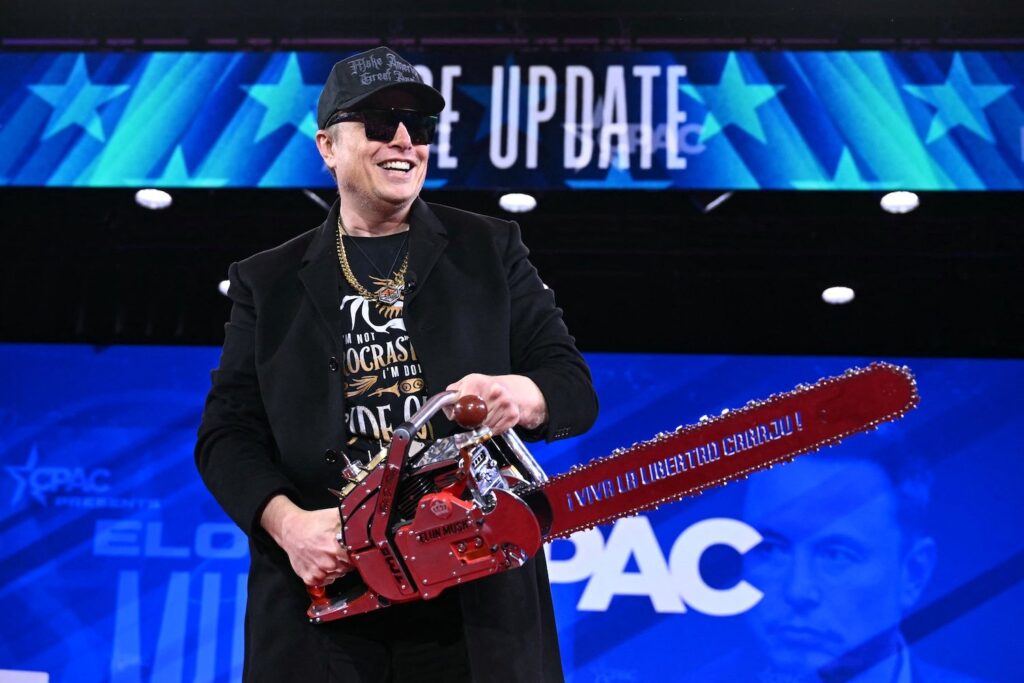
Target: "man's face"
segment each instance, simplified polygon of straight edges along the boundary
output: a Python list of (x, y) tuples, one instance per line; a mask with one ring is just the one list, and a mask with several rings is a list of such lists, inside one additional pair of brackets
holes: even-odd
[[(333, 137), (320, 132), (317, 139), (318, 146), (326, 164), (334, 169), (342, 198), (351, 197), (365, 206), (387, 210), (410, 205), (419, 194), (425, 178), (429, 156), (429, 145), (414, 145), (404, 124), (400, 124), (392, 140), (381, 142), (367, 139), (362, 122), (343, 122), (332, 128)], [(367, 102), (366, 108), (388, 109), (392, 108), (411, 109), (415, 108), (415, 100), (406, 93), (392, 91), (381, 93)], [(408, 171), (398, 168), (404, 162)]]
[(765, 593), (764, 599), (747, 614), (754, 632), (774, 666), (791, 673), (808, 674), (832, 664), (841, 656), (875, 638), (893, 634), (905, 610), (916, 601), (931, 571), (930, 554), (922, 559), (919, 544), (907, 549), (898, 521), (898, 497), (889, 479), (880, 466), (865, 460), (830, 459), (813, 455), (764, 475), (751, 477), (745, 505), (745, 519), (761, 532), (765, 541), (745, 556), (745, 578)]

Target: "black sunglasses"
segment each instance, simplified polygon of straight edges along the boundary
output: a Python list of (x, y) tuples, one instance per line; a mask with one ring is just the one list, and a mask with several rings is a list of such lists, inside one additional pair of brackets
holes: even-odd
[(350, 121), (358, 121), (363, 123), (367, 139), (382, 142), (390, 142), (394, 137), (400, 123), (405, 125), (413, 144), (418, 145), (427, 145), (433, 142), (438, 120), (437, 116), (406, 109), (367, 109), (352, 112), (339, 111), (329, 119), (325, 128), (341, 122)]

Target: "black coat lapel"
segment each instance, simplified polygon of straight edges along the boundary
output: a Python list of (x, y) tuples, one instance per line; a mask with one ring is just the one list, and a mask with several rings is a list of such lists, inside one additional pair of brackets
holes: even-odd
[(336, 251), (336, 226), (340, 202), (336, 200), (305, 254), (298, 275), (322, 320), (328, 329), (337, 348), (343, 347), (341, 329), (341, 316), (339, 294), (339, 268)]
[(411, 279), (407, 274), (407, 281), (412, 279), (417, 284), (412, 290), (406, 294), (405, 300), (406, 306), (416, 297), (448, 243), (447, 232), (437, 217), (422, 199), (417, 198), (411, 208), (410, 218), (409, 266), (408, 270), (412, 275)]

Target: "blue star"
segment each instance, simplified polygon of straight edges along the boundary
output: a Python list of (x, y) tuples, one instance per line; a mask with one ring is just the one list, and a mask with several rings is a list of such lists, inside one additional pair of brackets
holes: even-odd
[(801, 190), (826, 190), (833, 189), (850, 190), (881, 189), (887, 187), (886, 183), (870, 181), (864, 179), (849, 149), (844, 147), (832, 179), (810, 180), (797, 180), (792, 183), (795, 188)]
[(993, 135), (983, 111), (990, 104), (1010, 91), (1014, 86), (1001, 84), (977, 85), (970, 79), (959, 52), (954, 57), (946, 82), (941, 85), (903, 85), (904, 89), (912, 95), (934, 106), (936, 110), (929, 127), (926, 143), (930, 143), (942, 136), (958, 125), (964, 126), (989, 142), (994, 142)]
[(303, 80), (297, 57), (294, 52), (289, 55), (284, 69), (278, 82), (273, 84), (255, 84), (241, 87), (254, 99), (268, 109), (262, 118), (254, 141), (259, 141), (289, 123), (309, 138), (314, 138), (318, 127), (312, 111), (321, 90), (321, 85), (307, 85)]
[[(474, 143), (489, 136), (491, 131), (492, 85), (459, 85), (458, 88), (484, 109), (474, 139)], [(523, 66), (520, 71), (520, 81), (518, 113), (519, 117), (519, 128), (518, 132), (523, 133), (526, 129), (527, 110), (529, 87), (528, 82), (523, 82), (529, 67)], [(507, 67), (515, 65), (510, 56), (504, 61), (505, 78), (503, 82), (504, 90), (502, 97), (504, 109), (503, 117), (508, 110), (509, 82), (510, 71)], [(549, 95), (553, 95), (557, 92), (558, 86), (550, 88), (540, 88), (538, 106), (541, 110)], [(507, 115), (502, 123), (508, 123)]]
[(119, 96), (131, 87), (127, 85), (97, 85), (90, 82), (83, 54), (79, 54), (66, 81), (62, 84), (36, 84), (27, 86), (33, 93), (51, 105), (54, 109), (50, 116), (42, 139), (48, 139), (68, 127), (74, 125), (79, 125), (95, 138), (101, 141), (106, 139), (101, 120), (97, 110), (103, 104)]
[(182, 147), (177, 145), (161, 176), (148, 181), (159, 187), (217, 187), (225, 185), (228, 179), (224, 178), (207, 178), (203, 177), (193, 178), (188, 169)]
[(459, 85), (458, 87), (472, 99), (483, 107), (484, 111), (473, 141), (478, 141), (490, 135), (491, 103), (491, 86), (487, 85)]
[(680, 91), (705, 105), (707, 112), (699, 142), (704, 142), (722, 131), (727, 125), (734, 124), (764, 144), (766, 140), (763, 128), (756, 109), (776, 96), (785, 86), (769, 84), (750, 84), (745, 81), (735, 53), (730, 53), (717, 85), (703, 85), (679, 84)]
[[(23, 466), (5, 466), (6, 471), (17, 481), (17, 487), (11, 501), (11, 505), (17, 505), (21, 500), (24, 495), (30, 477), (35, 469), (38, 462), (38, 450), (36, 445), (33, 445), (26, 462)], [(33, 495), (39, 501), (45, 504), (46, 500), (42, 498), (40, 492), (34, 492)]]

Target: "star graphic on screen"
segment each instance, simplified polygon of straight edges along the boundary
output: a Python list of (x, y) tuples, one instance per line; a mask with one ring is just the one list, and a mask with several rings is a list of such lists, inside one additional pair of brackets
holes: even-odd
[(27, 86), (33, 93), (51, 105), (54, 109), (49, 118), (42, 139), (47, 139), (72, 125), (79, 125), (90, 135), (100, 141), (105, 141), (106, 137), (98, 111), (101, 105), (121, 95), (132, 86), (126, 84), (112, 85), (94, 84), (89, 78), (84, 55), (79, 54), (65, 82), (61, 84), (36, 84)]
[[(17, 486), (11, 500), (11, 505), (17, 505), (21, 500), (28, 485), (29, 478), (35, 469), (38, 463), (38, 449), (36, 445), (33, 445), (25, 464), (21, 466), (5, 466), (6, 471), (16, 480)], [(40, 498), (38, 493), (36, 496), (41, 502), (45, 503), (45, 499)]]
[(976, 84), (971, 80), (963, 62), (961, 55), (956, 53), (945, 82), (940, 85), (903, 85), (904, 89), (913, 96), (934, 106), (936, 110), (929, 126), (926, 143), (930, 143), (949, 132), (954, 127), (962, 125), (987, 141), (994, 142), (992, 131), (987, 121), (983, 110), (988, 106), (1011, 90), (1014, 86), (1003, 84)]
[(289, 55), (284, 69), (277, 83), (255, 84), (241, 86), (250, 96), (266, 108), (254, 141), (259, 141), (286, 125), (290, 124), (308, 137), (314, 138), (318, 127), (313, 113), (313, 109), (321, 91), (321, 85), (307, 85), (303, 80), (297, 57), (294, 52)]
[(202, 177), (194, 178), (189, 172), (182, 146), (177, 145), (161, 176), (148, 181), (160, 187), (218, 187), (227, 184), (227, 178), (210, 178)]
[[(492, 98), (493, 90), (492, 85), (458, 85), (459, 90), (467, 95), (484, 110), (474, 137), (475, 143), (490, 136), (491, 132)], [(527, 79), (528, 68), (523, 66), (520, 72), (519, 104), (518, 109), (518, 133), (524, 133), (526, 129), (528, 99), (529, 87)], [(503, 124), (507, 122), (508, 102), (510, 88), (509, 81), (511, 75), (508, 67), (516, 65), (510, 56), (505, 61), (502, 97), (503, 111)], [(554, 96), (559, 87), (555, 86), (551, 88), (539, 88), (538, 108), (543, 109), (548, 96)]]
[(484, 110), (483, 114), (474, 137), (474, 141), (478, 141), (490, 135), (491, 117), (491, 95), (492, 87), (489, 85), (458, 85), (459, 89), (480, 105)]
[(831, 179), (800, 180), (793, 181), (794, 188), (801, 190), (823, 190), (834, 189), (849, 190), (884, 189), (889, 183), (876, 182), (864, 179), (849, 148), (844, 147), (834, 173)]
[(762, 143), (766, 143), (766, 137), (756, 109), (775, 97), (785, 86), (769, 84), (751, 84), (745, 80), (735, 53), (730, 53), (717, 85), (698, 85), (687, 83), (679, 85), (680, 91), (705, 105), (707, 114), (699, 140), (703, 142), (723, 131), (725, 127), (731, 124), (740, 128)]

